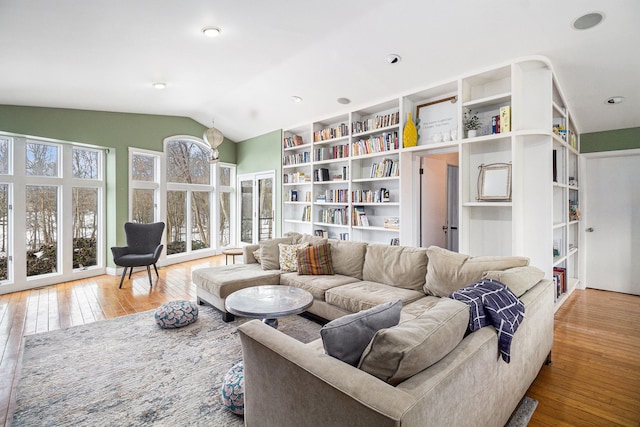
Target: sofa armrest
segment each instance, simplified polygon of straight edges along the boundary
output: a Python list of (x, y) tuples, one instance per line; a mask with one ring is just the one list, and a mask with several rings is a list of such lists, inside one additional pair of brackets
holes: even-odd
[(254, 244), (250, 245), (247, 245), (242, 247), (243, 255), (243, 259), (245, 264), (257, 263), (257, 261), (253, 255), (253, 252), (260, 248), (259, 244)]
[(386, 383), (354, 367), (316, 350), (256, 320), (240, 325), (239, 330), (243, 349), (245, 392), (245, 425), (285, 425), (308, 426), (328, 425), (335, 426), (399, 426), (403, 417), (417, 401), (413, 396)]

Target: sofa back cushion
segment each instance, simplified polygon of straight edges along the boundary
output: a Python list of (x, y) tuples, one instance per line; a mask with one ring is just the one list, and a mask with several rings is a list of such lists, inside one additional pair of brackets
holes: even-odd
[(517, 267), (501, 271), (488, 271), (483, 275), (482, 279), (489, 279), (497, 281), (507, 286), (516, 297), (520, 297), (544, 278), (544, 272), (541, 270), (533, 266), (525, 266), (523, 267)]
[(395, 386), (400, 383), (437, 362), (454, 349), (463, 339), (469, 323), (469, 309), (466, 304), (447, 298), (443, 299), (419, 316), (414, 319), (403, 322), (393, 327), (379, 330), (374, 336), (362, 354), (358, 367), (362, 370)]
[(393, 246), (378, 244), (369, 244), (367, 247), (363, 269), (363, 280), (381, 283), (406, 289), (418, 290), (422, 291), (425, 282), (425, 278), (427, 270), (427, 253), (425, 248), (421, 248), (397, 246)]
[(292, 244), (292, 241), (291, 237), (286, 237), (284, 238), (276, 238), (268, 240), (261, 241), (259, 244), (260, 250), (260, 255), (261, 263), (263, 270), (277, 270), (280, 268), (279, 255), (279, 248), (278, 244)]
[(361, 280), (363, 276), (363, 268), (367, 247), (367, 243), (361, 242), (355, 242), (330, 239), (329, 242), (331, 249), (333, 267), (336, 274), (348, 276)]
[(526, 266), (530, 263), (527, 257), (507, 256), (484, 256), (474, 257), (454, 252), (435, 246), (430, 246), (427, 250), (429, 260), (424, 290), (426, 294), (443, 297), (447, 296), (455, 291), (478, 281), (482, 278), (485, 272), (495, 270), (505, 270), (510, 268)]

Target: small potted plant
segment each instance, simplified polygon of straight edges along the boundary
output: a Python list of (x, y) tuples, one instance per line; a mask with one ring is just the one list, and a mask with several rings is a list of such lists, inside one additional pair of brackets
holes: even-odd
[(464, 127), (467, 132), (467, 137), (471, 138), (477, 136), (477, 130), (481, 128), (481, 123), (479, 119), (478, 112), (472, 112), (469, 110), (465, 110), (464, 117)]

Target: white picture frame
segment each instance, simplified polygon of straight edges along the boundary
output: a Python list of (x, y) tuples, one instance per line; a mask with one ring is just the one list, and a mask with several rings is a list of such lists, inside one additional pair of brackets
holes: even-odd
[(479, 172), (477, 184), (477, 201), (511, 201), (511, 184), (512, 168), (510, 163), (494, 163), (492, 164), (481, 164), (479, 167)]

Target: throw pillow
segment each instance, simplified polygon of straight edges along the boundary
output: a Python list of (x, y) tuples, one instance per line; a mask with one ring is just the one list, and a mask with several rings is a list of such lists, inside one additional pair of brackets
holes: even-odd
[(486, 271), (507, 269), (529, 265), (529, 259), (525, 257), (509, 256), (484, 256), (474, 257), (454, 252), (435, 246), (430, 246), (427, 250), (428, 259), (426, 279), (423, 291), (427, 294), (442, 297), (446, 297), (457, 290), (476, 282), (480, 280)]
[(253, 255), (255, 259), (258, 264), (261, 264), (260, 253), (260, 249), (258, 249), (253, 252)]
[(536, 267), (532, 266), (526, 266), (524, 267), (518, 267), (500, 271), (487, 271), (482, 277), (482, 279), (489, 279), (497, 281), (507, 286), (516, 297), (520, 297), (544, 278), (544, 272)]
[(298, 269), (298, 250), (308, 247), (308, 243), (294, 244), (283, 244), (278, 244), (279, 250), (279, 263), (281, 271), (290, 272), (296, 272)]
[(402, 307), (402, 301), (398, 300), (379, 305), (367, 310), (341, 317), (328, 323), (321, 328), (320, 332), (324, 349), (327, 354), (353, 366), (357, 365), (363, 352), (376, 332), (383, 328), (389, 328), (398, 324)]
[(379, 330), (375, 335), (363, 353), (358, 368), (395, 386), (439, 361), (453, 350), (463, 339), (469, 323), (469, 309), (466, 304), (450, 299), (443, 299), (417, 318), (403, 322), (394, 327)]
[(326, 243), (323, 244), (311, 246), (301, 249), (297, 253), (297, 270), (299, 275), (333, 275), (334, 273), (331, 250), (330, 244)]
[(262, 269), (265, 270), (277, 270), (280, 268), (279, 257), (279, 249), (278, 244), (282, 243), (285, 244), (292, 244), (291, 238), (287, 237), (288, 238), (276, 238), (268, 240), (261, 241), (259, 244), (260, 248), (260, 254)]

